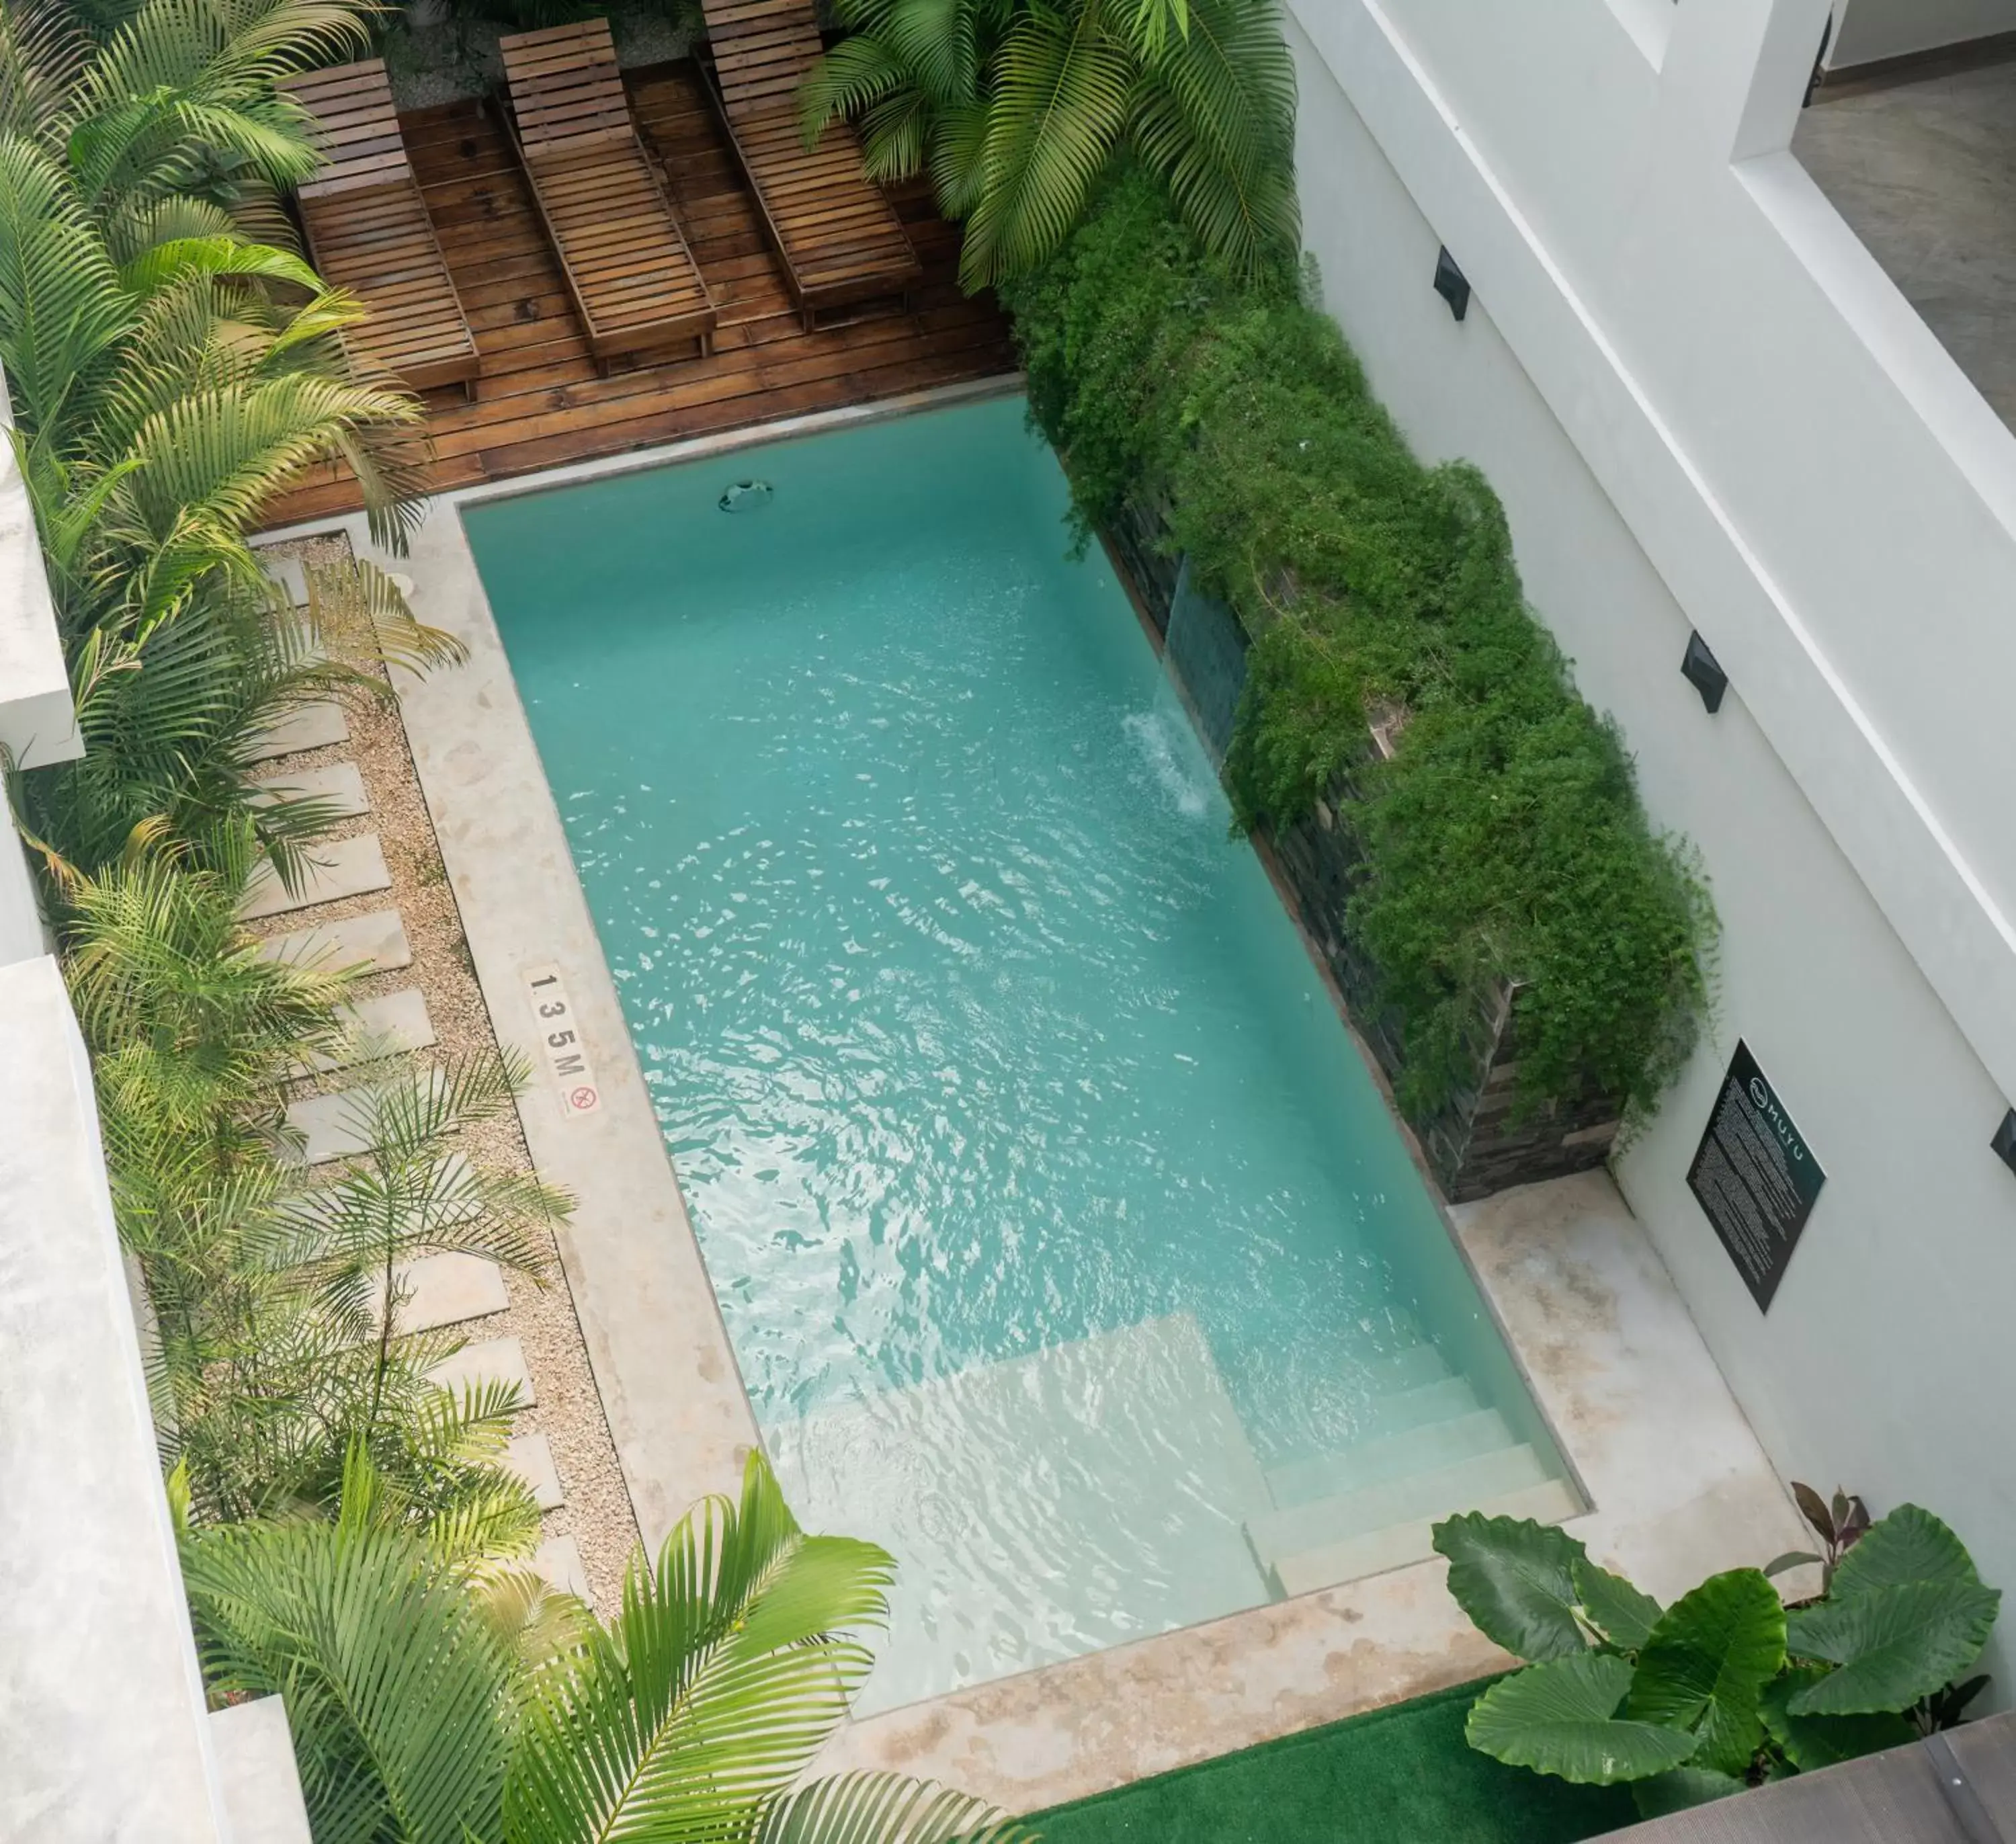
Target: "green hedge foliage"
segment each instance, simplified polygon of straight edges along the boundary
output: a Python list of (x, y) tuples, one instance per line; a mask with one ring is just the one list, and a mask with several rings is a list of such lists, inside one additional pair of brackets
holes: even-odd
[[(1204, 257), (1153, 178), (1136, 170), (1115, 176), (1071, 240), (1044, 269), (1009, 289), (1035, 420), (1066, 460), (1082, 542), (1129, 499), (1158, 506), (1200, 585), (1230, 603), (1251, 638), (1248, 680), (1225, 773), (1242, 824), (1286, 826), (1306, 815), (1348, 769), (1358, 795), (1346, 813), (1367, 859), (1351, 920), (1406, 1028), (1405, 1106), (1434, 1107), (1462, 1077), (1464, 1035), (1489, 981), (1516, 978), (1521, 1095), (1527, 1104), (1606, 1092), (1642, 1118), (1685, 1060), (1706, 1003), (1715, 918), (1690, 852), (1649, 827), (1616, 728), (1580, 701), (1564, 659), (1524, 601), (1503, 508), (1475, 468), (1423, 466), (1408, 450), (1306, 279), (1286, 272), (1246, 283)], [(1367, 711), (1392, 707), (1406, 713), (1394, 760), (1367, 760)]]

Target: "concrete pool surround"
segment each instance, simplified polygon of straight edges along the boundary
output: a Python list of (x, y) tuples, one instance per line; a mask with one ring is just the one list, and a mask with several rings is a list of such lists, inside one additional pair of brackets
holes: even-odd
[[(440, 496), (402, 559), (380, 559), (411, 581), (413, 612), (469, 646), (466, 665), (398, 687), (411, 751), (499, 1043), (522, 1052), (536, 1073), (519, 1104), (527, 1143), (540, 1176), (578, 1199), (558, 1250), (640, 1532), (653, 1552), (696, 1497), (732, 1489), (759, 1434), (554, 802), (461, 522), (459, 507), (1020, 391), (1009, 377), (776, 424)], [(1604, 1172), (1517, 1190), (1442, 1216), (1589, 1510), (1565, 1524), (1597, 1556), (1665, 1600), (1709, 1573), (1802, 1547), (1798, 1517), (1663, 1267)], [(1031, 1810), (1489, 1673), (1507, 1662), (1460, 1615), (1431, 1560), (857, 1719), (835, 1738), (825, 1765), (886, 1767), (941, 1777), (1017, 1810)], [(553, 1065), (529, 977), (558, 978), (592, 1079), (593, 1104), (581, 1105), (581, 1074)], [(375, 556), (361, 514), (269, 536), (343, 530), (361, 555)]]

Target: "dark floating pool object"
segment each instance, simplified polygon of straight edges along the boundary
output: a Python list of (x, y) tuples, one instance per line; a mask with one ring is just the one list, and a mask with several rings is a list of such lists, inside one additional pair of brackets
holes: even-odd
[(722, 493), (718, 502), (718, 509), (724, 512), (734, 513), (759, 510), (769, 501), (774, 492), (769, 482), (759, 480), (744, 480), (733, 484)]

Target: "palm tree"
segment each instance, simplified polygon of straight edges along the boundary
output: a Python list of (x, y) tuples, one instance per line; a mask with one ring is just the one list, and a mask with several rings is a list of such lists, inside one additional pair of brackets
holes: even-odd
[(585, 1612), (527, 1626), (527, 1596), (514, 1571), (486, 1569), (428, 1525), (380, 1513), (367, 1466), (352, 1456), (337, 1519), (185, 1530), (183, 1566), (205, 1671), (214, 1695), (284, 1696), (317, 1844), (581, 1844), (622, 1839), (768, 1844), (1013, 1844), (1029, 1836), (982, 1802), (891, 1774), (854, 1774), (801, 1781), (805, 1770), (848, 1710), (873, 1661), (862, 1634), (885, 1622), (892, 1560), (874, 1544), (801, 1532), (760, 1454), (751, 1456), (738, 1504), (715, 1497), (697, 1504), (668, 1538), (653, 1567), (639, 1550), (627, 1573), (620, 1611), (606, 1627)]
[(137, 644), (119, 642), (113, 627), (92, 628), (78, 652), (78, 724), (87, 748), (82, 760), (21, 778), (22, 827), (59, 886), (129, 855), (137, 842), (176, 842), (195, 865), (225, 870), (236, 864), (239, 834), (247, 833), (289, 888), (297, 888), (313, 845), (340, 815), (333, 802), (304, 796), (275, 799), (260, 785), (261, 734), (303, 702), (321, 698), (387, 703), (394, 693), (379, 665), (419, 672), (461, 657), (460, 643), (413, 621), (391, 580), (369, 563), (311, 567), (308, 603), (292, 609), (276, 585), (218, 581), (181, 618), (158, 623)]
[[(409, 1264), (429, 1253), (468, 1252), (533, 1277), (544, 1272), (545, 1240), (570, 1208), (563, 1193), (454, 1152), (455, 1137), (507, 1110), (522, 1071), (493, 1055), (421, 1067), (347, 1035), (337, 1012), (352, 984), (345, 976), (266, 957), (236, 919), (243, 878), (153, 853), (70, 884), (66, 975), (94, 1065), (117, 1222), (145, 1283), (152, 1315), (151, 1374), (164, 1459), (183, 1465), (188, 1496), (204, 1517), (227, 1518), (335, 1500), (347, 1447), (361, 1442), (383, 1478), (417, 1505), (436, 1511), (453, 1505), (492, 1532), (520, 1533), (538, 1525), (530, 1496), (498, 1467), (510, 1417), (523, 1406), (513, 1388), (486, 1383), (451, 1395), (427, 1374), (458, 1346), (452, 1334), (405, 1334), (398, 1323)], [(292, 1161), (280, 1089), (316, 1053), (365, 1061), (365, 1079), (347, 1093), (359, 1151), (326, 1179)]]
[[(345, 1090), (347, 1123), (361, 1147), (327, 1182), (297, 1185), (277, 1208), (287, 1279), (314, 1323), (340, 1340), (323, 1373), (377, 1465), (418, 1502), (434, 1507), (488, 1492), (509, 1418), (523, 1407), (514, 1386), (479, 1383), (453, 1397), (428, 1378), (463, 1342), (452, 1332), (406, 1334), (399, 1313), (410, 1296), (405, 1274), (416, 1259), (441, 1252), (474, 1255), (529, 1277), (544, 1274), (546, 1241), (568, 1218), (571, 1198), (533, 1176), (486, 1166), (452, 1149), (457, 1136), (507, 1113), (528, 1071), (520, 1061), (487, 1053), (432, 1062), (383, 1057), (365, 1080)], [(284, 1476), (303, 1498), (326, 1502), (338, 1488), (340, 1442), (313, 1441)]]
[(33, 142), (52, 152), (70, 171), (81, 204), (109, 228), (121, 261), (170, 238), (214, 232), (229, 222), (256, 240), (291, 243), (277, 194), (311, 174), (318, 164), (298, 106), (275, 88), (279, 77), (355, 55), (368, 47), (367, 9), (351, 0), (114, 0), (88, 7), (70, 0), (13, 0), (0, 20), (0, 135)]
[(332, 456), (356, 470), (381, 538), (397, 542), (412, 517), (423, 459), (417, 405), (406, 394), (351, 376), (341, 337), (364, 309), (322, 282), (290, 247), (275, 191), (315, 165), (300, 110), (272, 88), (275, 77), (363, 44), (359, 8), (334, 0), (148, 0), (98, 44), (79, 36), (62, 7), (31, 4), (0, 12), (0, 353), (14, 404), (13, 443), (37, 518), (87, 751), (85, 761), (31, 776), (19, 798), (52, 870), (95, 871), (122, 852), (142, 826), (214, 859), (218, 830), (247, 816), (286, 881), (299, 877), (298, 845), (327, 823), (328, 813), (254, 804), (249, 769), (251, 735), (301, 698), (376, 682), (358, 667), (390, 654), (423, 666), (454, 654), (450, 642), (415, 625), (387, 579), (361, 569), (324, 580), (319, 607), (297, 617), (262, 574), (243, 535), (271, 498)]
[(489, 1168), (452, 1150), (452, 1136), (508, 1107), (516, 1074), (492, 1057), (406, 1068), (393, 1058), (356, 1092), (353, 1113), (367, 1147), (326, 1181), (261, 1153), (228, 1164), (191, 1156), (184, 1142), (119, 1121), (108, 1134), (122, 1229), (140, 1262), (156, 1316), (155, 1376), (164, 1458), (185, 1468), (192, 1500), (207, 1518), (229, 1519), (337, 1501), (346, 1452), (360, 1445), (381, 1476), (426, 1513), (455, 1513), (502, 1541), (536, 1532), (538, 1512), (527, 1490), (500, 1464), (511, 1419), (525, 1406), (516, 1385), (483, 1380), (450, 1392), (430, 1376), (463, 1342), (451, 1331), (408, 1332), (401, 1324), (410, 1264), (427, 1254), (469, 1252), (536, 1279), (545, 1271), (545, 1237), (567, 1217), (569, 1199), (533, 1178)]
[(1294, 71), (1272, 0), (837, 0), (836, 15), (853, 33), (829, 52), (803, 85), (801, 99), (808, 138), (839, 116), (858, 117), (870, 175), (889, 182), (929, 171), (945, 214), (966, 221), (961, 279), (972, 290), (1028, 272), (1055, 250), (1081, 213), (1093, 185), (1119, 148), (1128, 146), (1162, 177), (1204, 245), (1246, 274), (1294, 252), (1300, 236), (1293, 180)]

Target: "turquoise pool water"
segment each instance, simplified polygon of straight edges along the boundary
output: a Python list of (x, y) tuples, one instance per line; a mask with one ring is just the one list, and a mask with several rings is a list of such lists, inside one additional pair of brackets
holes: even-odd
[(463, 515), (758, 1418), (802, 1521), (887, 1541), (903, 1565), (895, 1625), (870, 1700), (891, 1704), (1261, 1602), (1277, 1591), (1267, 1548), (1355, 1540), (1413, 1504), (1381, 1482), (1501, 1456), (1471, 1493), (1553, 1470), (1531, 1411), (1390, 1117), (1252, 851), (1233, 837), (1214, 773), (1104, 559), (1067, 556), (1063, 478), (1014, 399), (1000, 399), (467, 509)]

